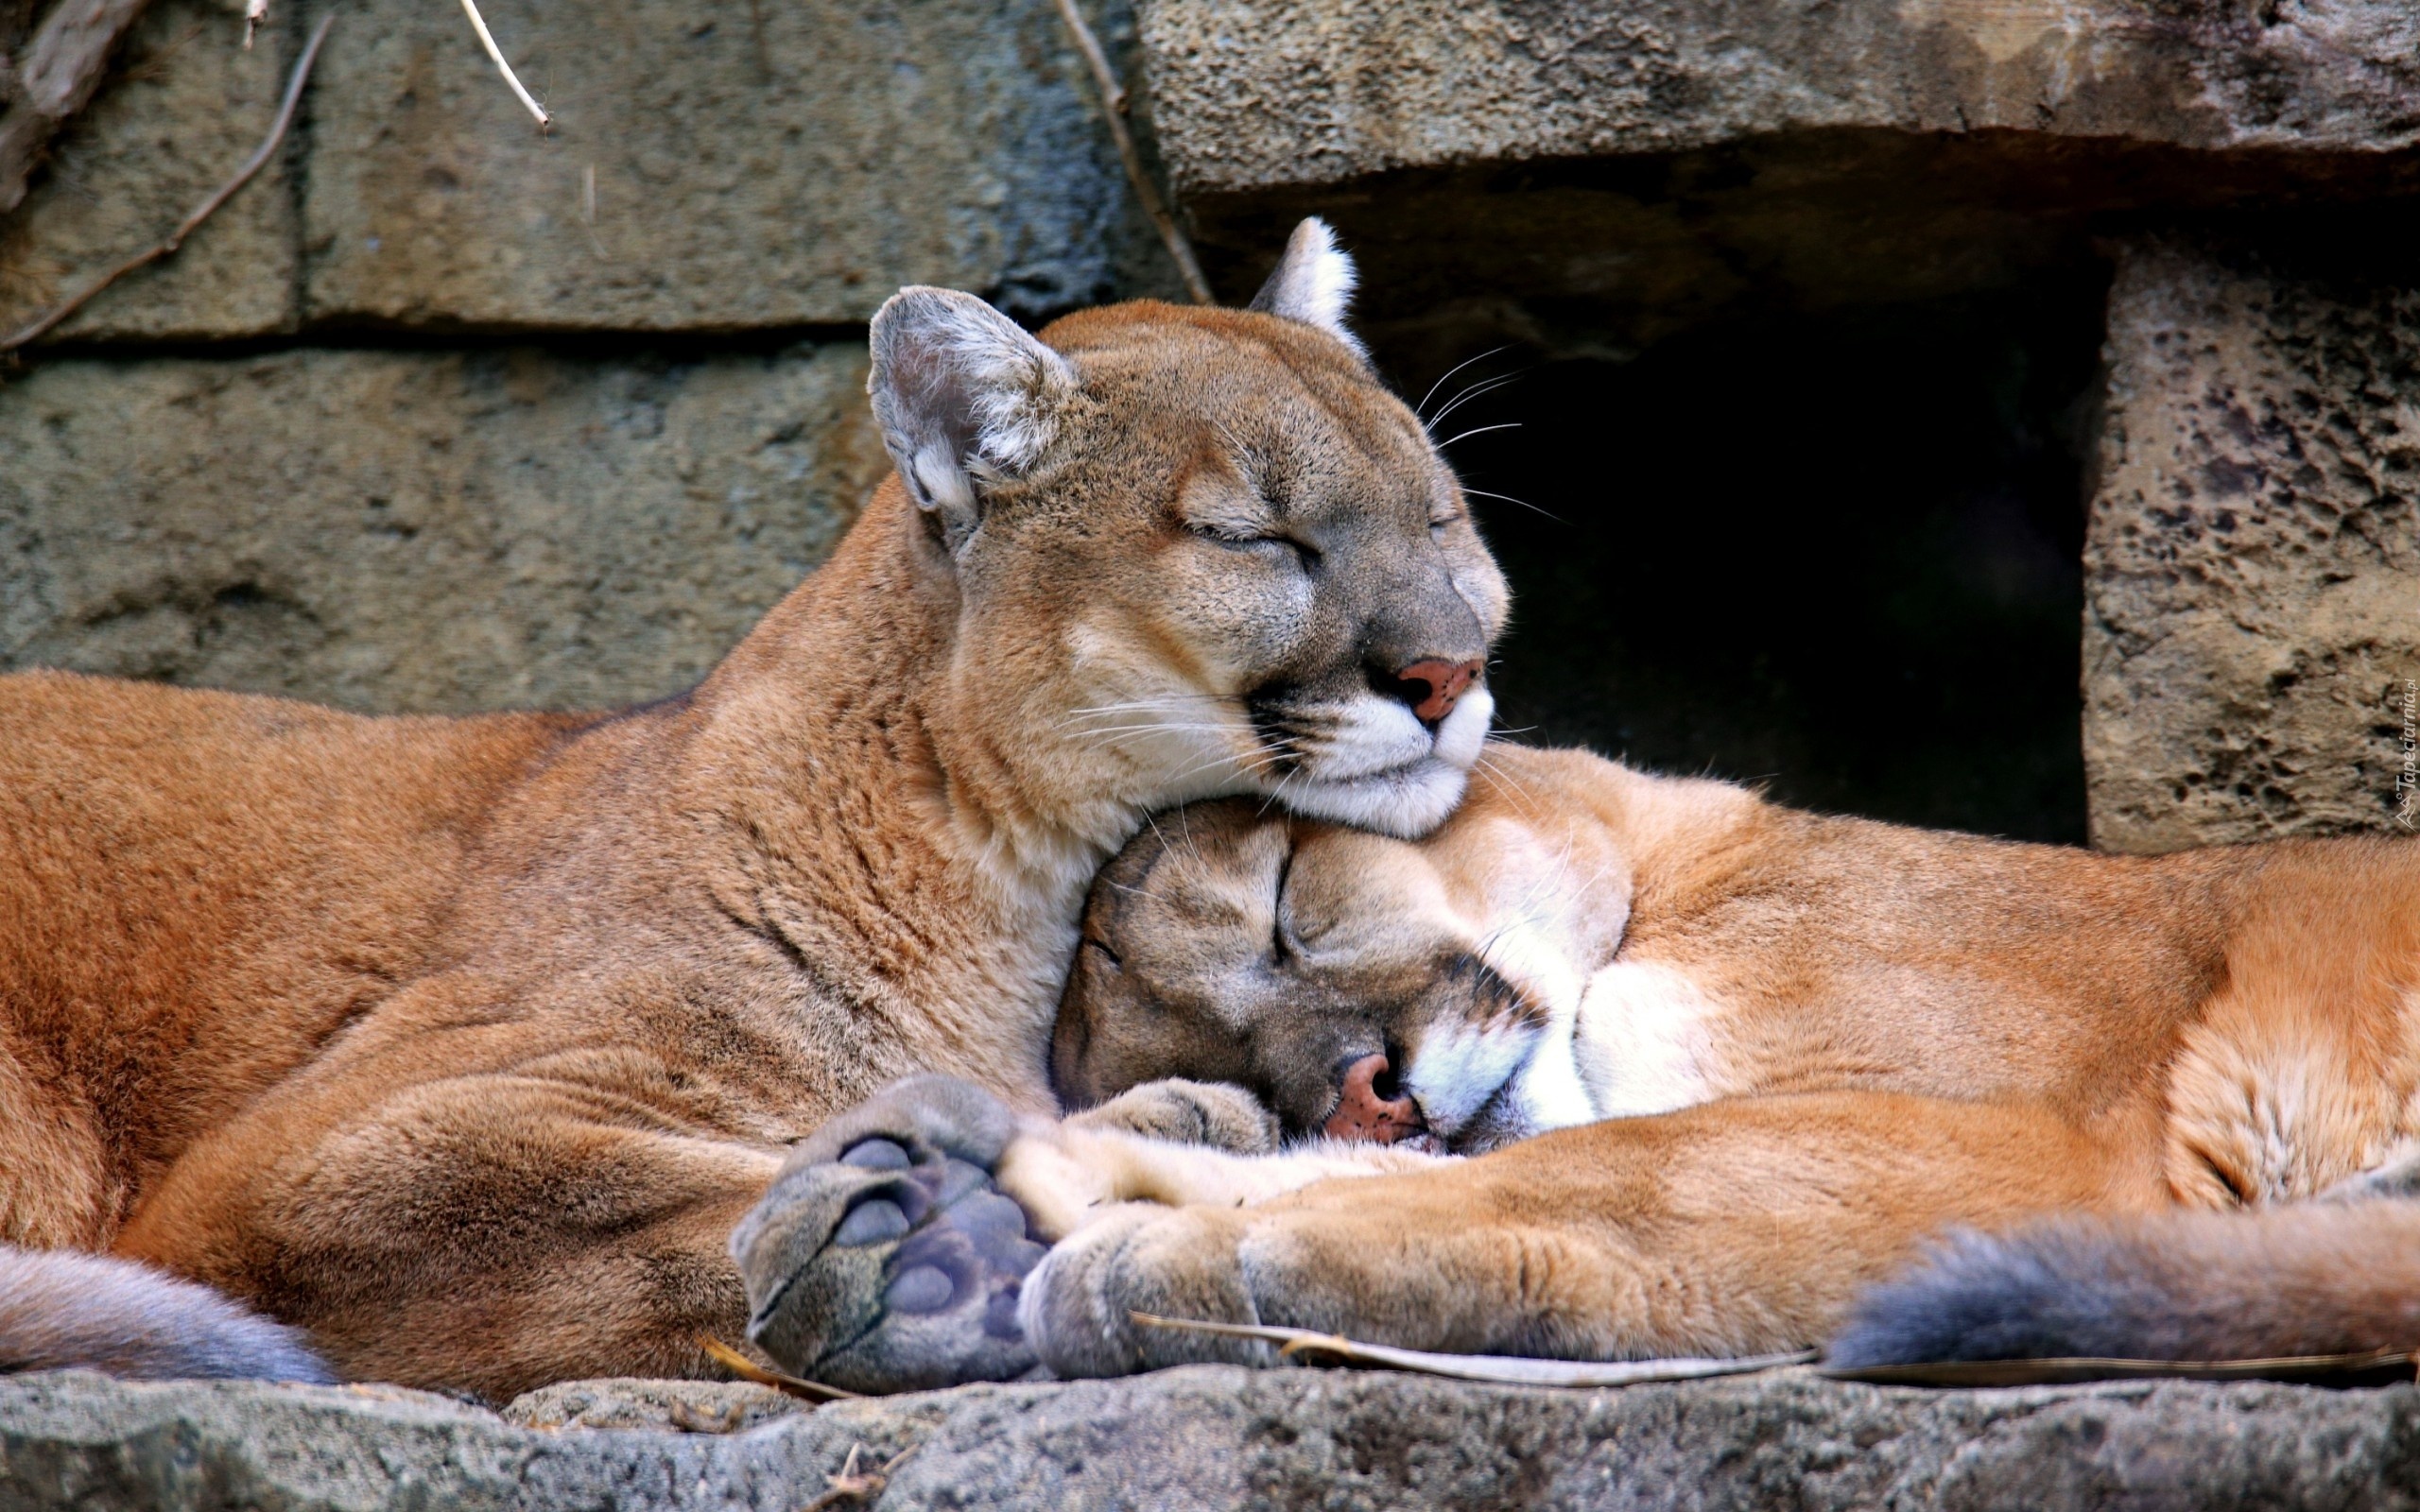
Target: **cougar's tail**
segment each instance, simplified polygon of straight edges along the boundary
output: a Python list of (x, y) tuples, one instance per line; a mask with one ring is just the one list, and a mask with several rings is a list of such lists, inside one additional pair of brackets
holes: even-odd
[(133, 1378), (250, 1378), (333, 1384), (337, 1378), (297, 1330), (268, 1320), (214, 1291), (130, 1261), (70, 1251), (29, 1251), (0, 1246), (0, 1372), (80, 1367)]
[(1825, 1364), (1845, 1368), (1937, 1362), (2074, 1357), (2203, 1361), (2347, 1353), (2420, 1346), (2420, 1201), (2301, 1204), (2241, 1213), (2178, 1211), (2122, 1218), (2065, 1217), (1997, 1236), (1965, 1231), (1942, 1242), (1909, 1273), (1866, 1294), (1826, 1353)]

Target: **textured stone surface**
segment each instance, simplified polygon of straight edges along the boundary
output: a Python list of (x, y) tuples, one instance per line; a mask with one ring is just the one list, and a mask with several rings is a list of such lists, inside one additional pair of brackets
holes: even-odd
[(2342, 267), (2344, 249), (2252, 255), (2219, 241), (2150, 237), (2123, 248), (2109, 307), (2108, 378), (2086, 550), (2085, 746), (2092, 837), (2105, 849), (2156, 850), (2283, 835), (2414, 827), (2396, 787), (2409, 749), (2404, 713), (2420, 673), (2420, 277), (2373, 277)]
[[(502, 0), (482, 7), (501, 44), (557, 115), (551, 134), (539, 134), (486, 60), (458, 6), (368, 0), (338, 18), (285, 150), (174, 260), (109, 292), (52, 338), (183, 340), (260, 335), (309, 322), (514, 331), (710, 331), (860, 323), (901, 284), (929, 283), (981, 291), (1016, 313), (1038, 316), (1132, 292), (1167, 293), (1173, 276), (1132, 198), (1098, 115), (1099, 107), (1050, 0), (955, 0), (898, 7), (758, 2), (713, 15), (661, 2), (572, 9)], [(269, 124), (289, 60), (312, 16), (281, 7), (251, 53), (240, 49), (242, 0), (156, 0), (97, 100), (70, 129), (26, 206), (0, 222), (0, 330), (12, 329), (109, 264), (158, 238), (251, 151)], [(1096, 18), (1113, 48), (1131, 48), (1132, 15), (1114, 0)]]
[(499, 43), (557, 120), (542, 137), (480, 52), (457, 6), (371, 0), (337, 26), (314, 94), (304, 209), (306, 319), (520, 329), (712, 329), (862, 321), (899, 284), (920, 283), (977, 290), (1023, 314), (1094, 302), (1116, 284), (1119, 249), (1134, 237), (1125, 181), (1051, 0), (970, 0), (882, 7), (847, 0), (759, 1), (710, 9), (661, 0), (577, 8), (499, 0), (482, 8)]
[(238, 360), (52, 361), (0, 390), (0, 666), (46, 665), (289, 695), (376, 711), (456, 711), (511, 705), (597, 706), (657, 696), (690, 683), (824, 555), (888, 466), (866, 411), (862, 344), (690, 360), (575, 357), (521, 350), (461, 352), (302, 351)]
[(1680, 152), (1775, 134), (1843, 128), (1962, 133), (2001, 130), (2192, 147), (2366, 154), (2420, 143), (2420, 13), (2400, 0), (2147, 3), (2137, 0), (1885, 0), (1781, 6), (1752, 0), (1658, 0), (1612, 8), (1594, 0), (1419, 0), (1378, 8), (1340, 0), (1152, 0), (1144, 26), (1155, 129), (1176, 184), (1189, 194), (1340, 181), (1395, 168)]
[[(153, 0), (101, 92), (62, 134), (25, 205), (0, 220), (0, 334), (14, 330), (128, 255), (164, 236), (253, 151), (274, 117), (290, 53), (286, 30), (272, 26), (242, 51), (242, 0)], [(252, 335), (283, 329), (294, 319), (297, 250), (288, 160), (281, 155), (207, 222), (173, 261), (131, 274), (60, 328), (55, 338), (109, 337), (183, 339)]]
[[(1118, 1383), (988, 1388), (832, 1405), (729, 1435), (616, 1429), (532, 1430), (441, 1398), (385, 1388), (285, 1388), (227, 1383), (123, 1385), (81, 1374), (0, 1380), (0, 1503), (16, 1509), (272, 1508), (757, 1508), (791, 1512), (814, 1500), (856, 1447), (861, 1469), (906, 1452), (876, 1505), (896, 1511), (927, 1508), (2003, 1508), (2401, 1509), (2420, 1502), (2420, 1396), (2410, 1386), (2345, 1392), (2258, 1385), (2135, 1384), (1933, 1394), (1824, 1383), (1798, 1374), (1591, 1393), (1473, 1386), (1404, 1376), (1195, 1367)], [(584, 1383), (591, 1397), (680, 1400), (682, 1387)]]
[(740, 1432), (811, 1410), (810, 1403), (771, 1388), (744, 1383), (608, 1379), (562, 1383), (527, 1393), (507, 1404), (500, 1414), (506, 1421), (521, 1427), (545, 1429), (638, 1429), (723, 1433)]

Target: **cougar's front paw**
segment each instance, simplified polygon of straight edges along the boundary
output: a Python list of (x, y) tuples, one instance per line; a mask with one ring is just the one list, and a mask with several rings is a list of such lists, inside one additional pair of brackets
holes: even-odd
[(1032, 1369), (1036, 1359), (1016, 1319), (1021, 1282), (1046, 1253), (1028, 1235), (1023, 1210), (994, 1187), (993, 1174), (1015, 1129), (1009, 1109), (988, 1092), (949, 1077), (926, 1076), (900, 1083), (823, 1126), (797, 1147), (762, 1200), (735, 1230), (731, 1244), (752, 1303), (749, 1338), (788, 1370), (852, 1390), (891, 1392), (1015, 1378)]
[(1241, 1212), (1205, 1208), (1167, 1209), (1136, 1206), (1105, 1217), (1060, 1243), (1026, 1282), (1019, 1319), (1045, 1366), (1062, 1378), (1115, 1376), (1186, 1363), (1274, 1364), (1273, 1348), (1256, 1341), (1156, 1327), (1135, 1320), (1133, 1314), (1222, 1323), (1256, 1323), (1259, 1318), (1240, 1251), (1248, 1224)]
[(1171, 1078), (1137, 1086), (1090, 1109), (1070, 1116), (1065, 1122), (1074, 1127), (1120, 1130), (1173, 1143), (1201, 1145), (1238, 1154), (1268, 1154), (1276, 1150), (1282, 1134), (1277, 1117), (1251, 1092), (1235, 1085)]

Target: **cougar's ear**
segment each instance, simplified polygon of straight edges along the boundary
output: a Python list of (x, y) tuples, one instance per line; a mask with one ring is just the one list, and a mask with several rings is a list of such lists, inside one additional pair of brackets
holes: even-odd
[(1345, 326), (1344, 318), (1358, 280), (1353, 260), (1336, 246), (1332, 230), (1317, 216), (1304, 219), (1291, 233), (1283, 258), (1248, 307), (1317, 327), (1330, 334), (1365, 361), (1368, 354), (1359, 340)]
[(1075, 392), (1078, 375), (1066, 360), (975, 296), (934, 287), (907, 287), (884, 303), (872, 321), (869, 392), (885, 445), (912, 501), (938, 519), (950, 550), (957, 551), (979, 522), (981, 490), (986, 483), (1018, 475), (1036, 462), (1055, 436), (1064, 402)]

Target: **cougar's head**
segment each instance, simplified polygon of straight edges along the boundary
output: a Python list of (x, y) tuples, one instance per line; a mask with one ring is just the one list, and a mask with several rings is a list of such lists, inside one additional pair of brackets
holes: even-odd
[(1072, 315), (1031, 336), (969, 295), (911, 288), (886, 304), (872, 328), (874, 410), (935, 561), (953, 577), (959, 596), (952, 677), (984, 710), (994, 748), (1068, 799), (1121, 804), (1127, 816), (1206, 795), (1256, 793), (1295, 813), (1410, 836), (1436, 826), (1458, 800), (1493, 713), (1484, 660), (1506, 617), (1507, 588), (1472, 524), (1461, 490), (1413, 413), (1382, 386), (1341, 320), (1354, 272), (1321, 223), (1305, 221), (1252, 309), (1218, 310), (1139, 302)]
[(1291, 1135), (1408, 1142), (1469, 1153), (1596, 1116), (1574, 1057), (1573, 1024), (1588, 976), (1618, 949), (1628, 911), (1630, 872), (1598, 839), (1526, 814), (1491, 770), (1446, 825), (1420, 844), (1278, 815), (1245, 800), (1200, 804), (1159, 816), (1101, 871), (1086, 908), (1078, 959), (1063, 999), (1051, 1055), (1054, 1086), (1070, 1105), (1091, 1105), (1144, 1082), (1170, 1076), (1235, 1083), (1257, 1093)]

